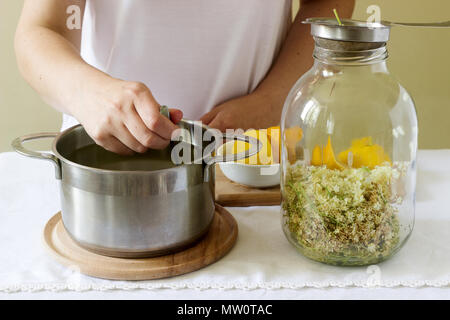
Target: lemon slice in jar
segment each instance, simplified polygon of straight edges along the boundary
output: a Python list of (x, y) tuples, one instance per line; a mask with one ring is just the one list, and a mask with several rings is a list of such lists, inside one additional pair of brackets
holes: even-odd
[[(358, 168), (365, 167), (372, 169), (378, 166), (385, 164), (391, 165), (392, 163), (389, 157), (381, 146), (372, 143), (372, 137), (364, 137), (352, 141), (352, 146), (348, 149), (342, 152), (338, 155), (338, 159), (343, 163), (345, 163), (354, 168)], [(352, 152), (352, 163), (348, 163), (349, 153)]]

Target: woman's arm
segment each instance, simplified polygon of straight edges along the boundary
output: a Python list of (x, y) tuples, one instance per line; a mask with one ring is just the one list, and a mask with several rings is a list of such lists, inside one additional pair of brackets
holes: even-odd
[(354, 0), (302, 0), (300, 10), (295, 19), (279, 54), (270, 71), (254, 92), (249, 95), (230, 100), (218, 106), (201, 118), (204, 123), (222, 130), (229, 128), (239, 128), (243, 129), (254, 128), (266, 128), (279, 123), (284, 102), (290, 90), (299, 77), (311, 67), (313, 62), (312, 54), (314, 45), (310, 32), (310, 26), (301, 23), (308, 17), (328, 17), (333, 15), (333, 11), (335, 7), (342, 18), (351, 17), (354, 7)]
[[(73, 115), (84, 127), (90, 136), (100, 145), (111, 151), (124, 154), (135, 152), (144, 152), (149, 148), (163, 148), (169, 143), (172, 133), (177, 127), (170, 121), (159, 114), (159, 106), (146, 86), (139, 83), (119, 80), (111, 77), (86, 63), (80, 56), (81, 29), (69, 30), (66, 24), (69, 15), (65, 12), (70, 5), (77, 5), (84, 12), (85, 0), (25, 0), (15, 39), (15, 46), (18, 65), (23, 76), (48, 104), (60, 111)], [(181, 119), (181, 112), (172, 110), (172, 119)]]
[[(45, 102), (62, 112), (71, 113), (67, 104), (69, 97), (80, 90), (80, 83), (75, 81), (77, 73), (91, 74), (95, 75), (98, 71), (86, 64), (80, 56), (81, 29), (69, 30), (66, 26), (66, 8), (71, 5), (78, 5), (82, 14), (84, 10), (85, 0), (63, 1), (54, 0), (48, 1), (25, 0), (22, 12), (16, 32), (15, 43), (16, 55), (19, 68), (22, 74), (29, 84), (38, 92)], [(69, 87), (68, 82), (72, 82)]]

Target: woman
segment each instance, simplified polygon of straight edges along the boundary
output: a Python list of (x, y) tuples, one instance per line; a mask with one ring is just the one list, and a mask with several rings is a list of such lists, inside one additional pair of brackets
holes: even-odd
[[(312, 42), (308, 27), (300, 22), (311, 16), (329, 16), (335, 7), (343, 18), (351, 16), (355, 0), (302, 0), (300, 12), (291, 24), (291, 0), (192, 0), (188, 1), (164, 0), (26, 0), (16, 34), (15, 45), (19, 67), (24, 77), (46, 102), (65, 114), (63, 128), (80, 122), (96, 143), (113, 152), (127, 154), (166, 147), (177, 126), (159, 114), (159, 103), (180, 107), (171, 111), (171, 118), (176, 124), (184, 114), (186, 118), (200, 119), (209, 126), (223, 130), (227, 128), (263, 128), (279, 123), (284, 98), (294, 83), (311, 65)], [(67, 20), (74, 5), (82, 13), (83, 23), (80, 29), (68, 28)]]

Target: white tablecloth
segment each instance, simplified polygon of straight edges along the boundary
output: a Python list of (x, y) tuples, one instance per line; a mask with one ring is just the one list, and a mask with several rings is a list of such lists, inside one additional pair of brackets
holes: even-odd
[(234, 249), (222, 260), (200, 271), (170, 279), (140, 282), (121, 282), (96, 279), (80, 275), (54, 262), (47, 254), (42, 246), (41, 235), (43, 227), (49, 218), (59, 210), (59, 200), (52, 164), (27, 158), (11, 153), (0, 153), (0, 298), (107, 298), (183, 299), (188, 298), (210, 299), (223, 298), (241, 299), (314, 298), (450, 298), (450, 150), (419, 151), (416, 226), (410, 239), (403, 249), (391, 259), (376, 266), (357, 268), (333, 267), (310, 261), (296, 252), (287, 241), (281, 231), (279, 207), (228, 208), (239, 222), (239, 238)]

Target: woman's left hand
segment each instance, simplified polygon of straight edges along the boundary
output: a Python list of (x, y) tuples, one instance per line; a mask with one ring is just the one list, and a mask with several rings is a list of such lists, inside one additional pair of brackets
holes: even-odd
[(223, 132), (227, 129), (241, 129), (246, 130), (251, 128), (256, 129), (266, 128), (280, 124), (282, 105), (271, 103), (270, 99), (253, 93), (249, 95), (244, 96), (229, 100), (217, 106), (213, 110), (202, 116), (200, 120), (207, 126), (218, 129)]

